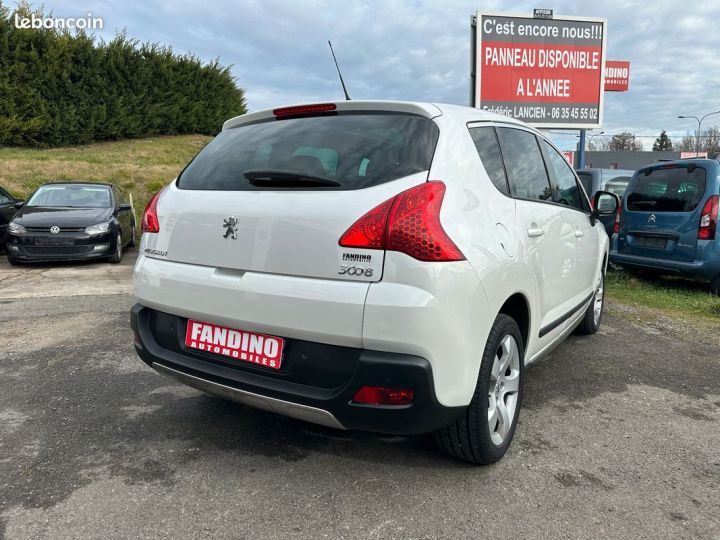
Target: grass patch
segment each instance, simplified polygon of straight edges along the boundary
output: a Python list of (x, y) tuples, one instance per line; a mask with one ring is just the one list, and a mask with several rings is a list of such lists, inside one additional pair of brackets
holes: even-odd
[(626, 271), (609, 271), (606, 278), (606, 294), (612, 299), (622, 304), (635, 305), (661, 310), (666, 315), (677, 315), (691, 319), (696, 318), (709, 320), (716, 323), (720, 322), (720, 297), (715, 296), (710, 293), (709, 284), (687, 280), (675, 277), (659, 277), (655, 279), (639, 278)]
[(74, 147), (46, 149), (0, 148), (0, 185), (10, 191), (14, 196), (25, 199), (41, 184), (51, 181), (73, 180), (115, 183), (128, 194), (132, 193), (137, 215), (141, 213), (152, 195), (171, 181), (200, 149), (211, 139), (207, 136), (195, 135), (158, 137), (92, 144)]

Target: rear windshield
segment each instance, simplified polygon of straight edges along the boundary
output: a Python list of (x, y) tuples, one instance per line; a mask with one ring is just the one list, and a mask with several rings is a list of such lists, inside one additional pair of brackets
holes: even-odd
[(266, 121), (224, 130), (203, 149), (186, 168), (178, 179), (178, 188), (193, 190), (226, 190), (230, 191), (282, 189), (271, 185), (252, 185), (244, 175), (245, 171), (281, 171), (330, 179), (333, 185), (305, 188), (300, 180), (289, 189), (321, 189), (350, 190), (374, 186), (415, 173), (429, 170), (438, 135), (438, 128), (431, 119), (407, 114), (353, 113), (341, 113), (336, 115)]
[(627, 204), (628, 210), (635, 211), (663, 212), (690, 212), (696, 208), (704, 195), (706, 183), (706, 170), (701, 167), (676, 167), (672, 168), (650, 170), (649, 175), (641, 171), (637, 176), (631, 192), (627, 194)]

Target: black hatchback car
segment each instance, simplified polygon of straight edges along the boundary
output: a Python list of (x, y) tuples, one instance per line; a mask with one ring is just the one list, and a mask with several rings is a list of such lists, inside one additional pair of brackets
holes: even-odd
[(4, 247), (6, 241), (8, 225), (17, 211), (18, 208), (22, 206), (22, 202), (16, 199), (0, 186), (0, 250)]
[(72, 182), (47, 183), (37, 189), (15, 215), (8, 227), (6, 251), (10, 263), (50, 261), (68, 261), (106, 258), (115, 263), (120, 263), (125, 245), (134, 245), (135, 231), (135, 219), (130, 205), (117, 187), (111, 184)]

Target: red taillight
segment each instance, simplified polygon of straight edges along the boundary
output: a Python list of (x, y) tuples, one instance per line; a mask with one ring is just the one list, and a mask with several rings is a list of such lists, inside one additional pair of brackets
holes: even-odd
[(614, 222), (613, 227), (613, 233), (619, 233), (620, 227), (620, 222), (622, 211), (622, 201), (620, 201), (620, 203), (617, 208)]
[(394, 201), (394, 197), (375, 207), (360, 218), (344, 233), (339, 242), (341, 246), (348, 247), (359, 247), (371, 249), (385, 249), (386, 229), (388, 215)]
[(152, 197), (148, 203), (143, 214), (142, 221), (142, 232), (157, 233), (159, 232), (159, 222), (157, 214), (157, 201), (162, 191), (162, 190)]
[(371, 249), (382, 249), (401, 252), (421, 261), (456, 261), (466, 259), (462, 253), (449, 237), (442, 227), (439, 216), (446, 185), (439, 181), (432, 181), (411, 188), (380, 204), (361, 217), (340, 237), (339, 244), (344, 247)]
[(273, 115), (276, 117), (282, 117), (297, 116), (317, 114), (318, 113), (331, 112), (336, 110), (336, 105), (333, 103), (327, 103), (325, 104), (318, 104), (295, 106), (277, 108), (273, 110)]
[(717, 195), (712, 195), (706, 202), (701, 213), (700, 224), (698, 231), (698, 239), (707, 240), (714, 240), (717, 227), (718, 216), (719, 196)]
[(356, 392), (353, 398), (353, 403), (360, 403), (378, 405), (408, 405), (412, 403), (414, 399), (414, 394), (413, 390), (405, 389), (390, 388), (379, 386), (364, 386)]

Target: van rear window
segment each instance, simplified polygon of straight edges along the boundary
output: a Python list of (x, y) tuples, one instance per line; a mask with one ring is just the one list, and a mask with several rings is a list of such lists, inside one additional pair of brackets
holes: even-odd
[(628, 189), (632, 191), (627, 194), (627, 206), (629, 211), (667, 212), (691, 212), (696, 208), (704, 195), (706, 183), (706, 172), (704, 168), (690, 166), (659, 169), (653, 169), (646, 175), (643, 171), (639, 172), (634, 183)]
[[(266, 121), (224, 130), (199, 153), (180, 175), (177, 184), (180, 189), (199, 190), (256, 191), (278, 189), (319, 189), (350, 190), (374, 186), (416, 173), (429, 170), (437, 140), (439, 130), (433, 121), (424, 117), (400, 113), (341, 113), (332, 115)], [(253, 176), (262, 178), (262, 182), (251, 182)]]

